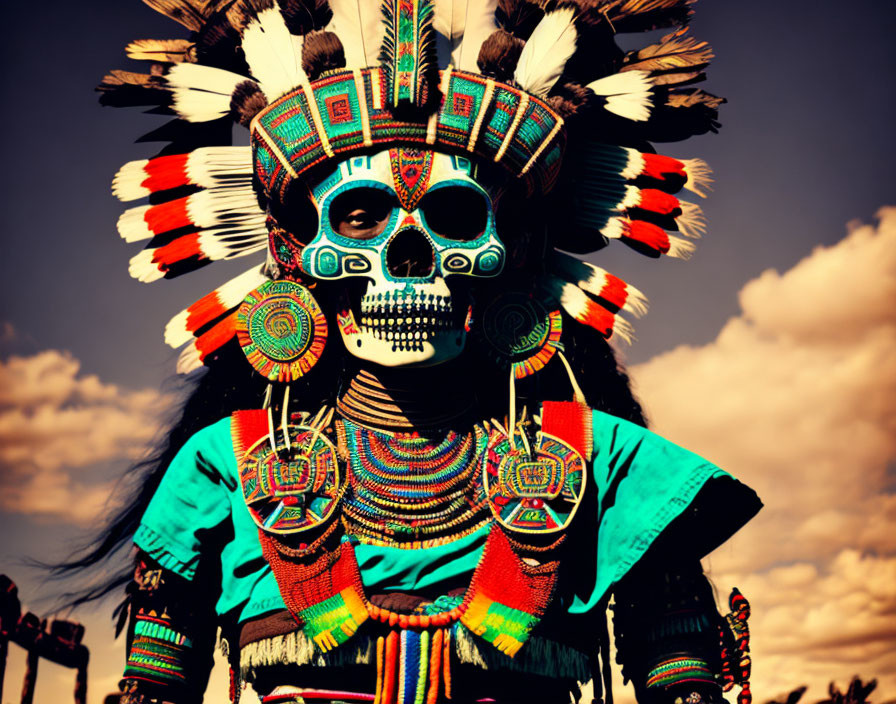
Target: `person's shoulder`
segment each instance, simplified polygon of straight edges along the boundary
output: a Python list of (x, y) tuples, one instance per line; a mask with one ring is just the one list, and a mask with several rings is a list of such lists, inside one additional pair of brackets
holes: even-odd
[(651, 434), (651, 431), (642, 425), (634, 422), (597, 409), (592, 409), (592, 422), (595, 434), (603, 432), (620, 431), (627, 434), (642, 435)]
[(222, 445), (229, 445), (231, 441), (231, 417), (227, 416), (198, 430), (191, 435), (184, 444), (181, 452), (199, 453), (214, 447)]

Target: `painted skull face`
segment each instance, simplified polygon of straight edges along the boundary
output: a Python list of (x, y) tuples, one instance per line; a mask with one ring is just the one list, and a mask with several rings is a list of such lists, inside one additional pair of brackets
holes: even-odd
[(319, 231), (302, 251), (302, 270), (321, 281), (360, 277), (368, 281), (360, 300), (349, 300), (336, 319), (347, 350), (356, 357), (386, 366), (433, 365), (457, 357), (464, 348), (472, 307), (466, 297), (458, 301), (445, 281), (451, 277), (495, 277), (502, 271), (506, 251), (497, 236), (491, 198), (472, 176), (473, 167), (469, 159), (428, 151), (397, 148), (367, 156), (353, 157), (340, 163), (335, 172), (311, 189), (319, 211)]

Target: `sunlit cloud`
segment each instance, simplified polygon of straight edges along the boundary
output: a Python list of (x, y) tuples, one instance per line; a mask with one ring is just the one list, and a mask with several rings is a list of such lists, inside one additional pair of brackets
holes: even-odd
[(118, 460), (126, 461), (138, 458), (158, 431), (160, 413), (169, 407), (170, 398), (153, 389), (127, 390), (80, 372), (80, 363), (67, 352), (46, 350), (31, 356), (12, 356), (0, 362), (0, 505), (6, 511), (28, 514), (59, 517), (78, 522), (94, 518), (109, 496), (110, 482), (84, 481), (83, 472), (100, 463)]
[(701, 347), (682, 346), (631, 369), (636, 386), (657, 431), (715, 461), (757, 489), (766, 505), (758, 518), (707, 561), (721, 593), (738, 584), (754, 605), (754, 691), (760, 701), (803, 683), (813, 686), (809, 696), (822, 695), (829, 680), (837, 678), (844, 686), (853, 674), (881, 679), (878, 700), (896, 695), (896, 629), (892, 616), (896, 609), (896, 498), (893, 473), (896, 452), (896, 208), (881, 209), (877, 225), (850, 224), (848, 236), (834, 246), (818, 248), (785, 273), (767, 270), (740, 291), (741, 313), (727, 322), (715, 340)]

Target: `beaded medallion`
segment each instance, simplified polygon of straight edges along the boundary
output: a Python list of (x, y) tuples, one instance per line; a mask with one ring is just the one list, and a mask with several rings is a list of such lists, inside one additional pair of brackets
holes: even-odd
[(512, 365), (515, 378), (520, 379), (531, 375), (543, 368), (554, 355), (560, 344), (561, 330), (561, 316), (559, 310), (548, 311), (541, 303), (528, 294), (510, 291), (495, 298), (484, 311), (480, 335), (488, 354), (501, 366)]
[(251, 365), (261, 374), (272, 381), (289, 382), (307, 373), (319, 359), (323, 351), (327, 335), (327, 322), (319, 305), (307, 288), (289, 280), (267, 281), (248, 294), (238, 310), (236, 317), (236, 331), (239, 343)]
[(530, 449), (524, 444), (521, 430), (517, 432), (512, 446), (509, 437), (495, 430), (491, 436), (485, 464), (484, 481), (491, 509), (497, 521), (510, 531), (528, 533), (549, 533), (563, 530), (570, 524), (584, 494), (587, 474), (583, 458), (573, 447), (560, 439), (542, 432), (537, 433), (536, 440)]
[(240, 464), (240, 479), (246, 504), (253, 519), (264, 531), (283, 534), (304, 531), (324, 523), (334, 512), (338, 503), (341, 484), (336, 449), (327, 438), (310, 428), (299, 426), (289, 426), (288, 430), (292, 447), (288, 452), (283, 446), (275, 452), (267, 436), (262, 437), (249, 448)]

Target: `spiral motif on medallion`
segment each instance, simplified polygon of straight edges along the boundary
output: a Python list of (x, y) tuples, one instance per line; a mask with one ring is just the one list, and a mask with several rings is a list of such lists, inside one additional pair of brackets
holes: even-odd
[(561, 316), (559, 310), (548, 311), (538, 300), (526, 293), (510, 291), (496, 297), (485, 310), (481, 327), (481, 337), (488, 353), (500, 366), (512, 365), (517, 380), (526, 377), (542, 369), (550, 360), (560, 345), (561, 329)]
[(319, 359), (323, 351), (327, 335), (327, 323), (320, 306), (306, 287), (289, 280), (267, 281), (249, 294), (238, 309), (236, 319), (237, 336), (242, 349), (253, 368), (270, 380), (288, 383), (307, 373)]

